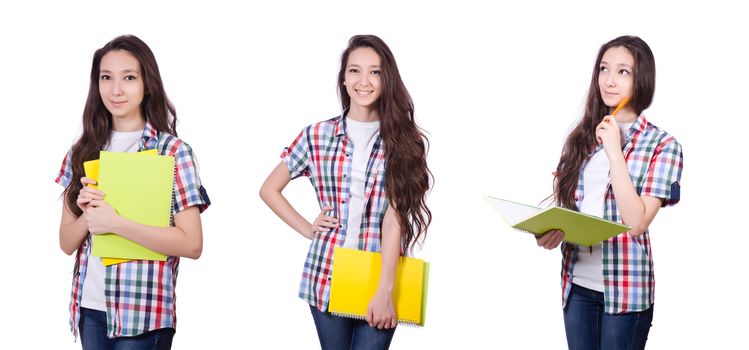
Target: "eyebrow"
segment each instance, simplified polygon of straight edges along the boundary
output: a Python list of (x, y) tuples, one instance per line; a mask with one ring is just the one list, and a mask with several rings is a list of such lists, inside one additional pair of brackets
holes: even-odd
[[(349, 64), (348, 63), (347, 68), (350, 67), (356, 67), (361, 68), (361, 66), (357, 64)], [(373, 65), (369, 66), (369, 68), (380, 68), (380, 66), (378, 65)]]
[[(126, 69), (126, 70), (121, 71), (121, 73), (139, 73), (138, 71), (130, 69)], [(103, 73), (107, 73), (112, 74), (112, 72), (106, 69), (100, 69), (100, 74)]]

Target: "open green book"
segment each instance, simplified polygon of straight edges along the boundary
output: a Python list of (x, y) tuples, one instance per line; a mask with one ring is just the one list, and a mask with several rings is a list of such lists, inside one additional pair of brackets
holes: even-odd
[(552, 207), (544, 209), (537, 207), (518, 203), (486, 195), (487, 200), (507, 223), (515, 229), (535, 234), (542, 234), (550, 230), (557, 229), (564, 231), (564, 241), (584, 246), (590, 246), (630, 230), (629, 226), (606, 220), (590, 215), (559, 207)]
[[(133, 221), (150, 226), (165, 227), (170, 226), (172, 202), (172, 188), (174, 180), (174, 157), (157, 155), (145, 156), (134, 153), (127, 153), (100, 151), (99, 189), (105, 192), (105, 201), (115, 209), (119, 215)], [(108, 258), (147, 260), (166, 260), (166, 256), (151, 250), (116, 234), (105, 234), (93, 235), (93, 255)]]

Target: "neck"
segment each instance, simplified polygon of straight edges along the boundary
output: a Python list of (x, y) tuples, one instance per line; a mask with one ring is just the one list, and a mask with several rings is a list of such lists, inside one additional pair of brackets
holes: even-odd
[[(615, 118), (617, 123), (632, 123), (638, 116), (635, 112), (634, 110), (629, 107), (625, 107), (616, 114)], [(609, 113), (613, 112), (615, 108), (610, 108)]]
[(379, 114), (376, 108), (372, 108), (354, 105), (350, 105), (347, 117), (354, 120), (362, 122), (371, 122), (379, 120)]
[(113, 130), (119, 132), (130, 132), (143, 130), (145, 126), (145, 119), (139, 115), (133, 116), (116, 116), (112, 115), (113, 126)]

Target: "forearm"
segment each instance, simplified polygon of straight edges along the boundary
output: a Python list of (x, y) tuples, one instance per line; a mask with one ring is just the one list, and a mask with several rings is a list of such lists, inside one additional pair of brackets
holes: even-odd
[(642, 199), (637, 193), (630, 177), (628, 168), (623, 156), (613, 157), (610, 161), (610, 171), (611, 183), (615, 198), (617, 207), (624, 223), (631, 227), (630, 234), (634, 236), (639, 236), (647, 229), (648, 223), (646, 217), (646, 206)]
[(68, 255), (73, 254), (81, 245), (88, 235), (88, 229), (85, 214), (84, 214), (70, 222), (61, 224), (59, 232), (60, 249)]
[(303, 236), (309, 239), (313, 238), (312, 224), (303, 217), (286, 199), (279, 190), (268, 189), (264, 186), (260, 191), (260, 195), (262, 199), (271, 210), (288, 225)]
[(121, 236), (159, 253), (170, 256), (177, 256), (195, 259), (199, 258), (202, 253), (202, 228), (199, 220), (197, 226), (190, 229), (197, 230), (201, 234), (189, 234), (179, 227), (155, 227), (142, 224), (120, 217), (114, 226), (114, 232)]
[(401, 228), (393, 211), (390, 207), (386, 213), (386, 219), (383, 223), (381, 255), (381, 260), (382, 268), (378, 288), (385, 292), (392, 293), (394, 286), (401, 246)]

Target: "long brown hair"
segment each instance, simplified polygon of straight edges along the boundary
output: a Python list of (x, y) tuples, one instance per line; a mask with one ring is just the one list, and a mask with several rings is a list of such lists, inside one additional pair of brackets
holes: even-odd
[(426, 155), (428, 140), (415, 122), (413, 101), (402, 80), (394, 57), (390, 49), (379, 37), (372, 35), (359, 35), (351, 37), (347, 49), (342, 53), (338, 82), (338, 90), (343, 110), (350, 108), (351, 100), (344, 84), (346, 66), (350, 53), (358, 48), (365, 47), (371, 48), (379, 55), (381, 62), (381, 84), (382, 94), (376, 103), (380, 119), (381, 130), (380, 134), (384, 143), (386, 172), (385, 188), (389, 202), (396, 210), (398, 221), (402, 229), (401, 251), (405, 253), (426, 236), (426, 232), (432, 220), (432, 214), (426, 203), (426, 193), (429, 189), (432, 175), (427, 166)]
[(583, 117), (567, 138), (563, 149), (563, 153), (558, 164), (554, 184), (554, 195), (556, 204), (565, 208), (576, 209), (575, 191), (577, 187), (582, 164), (588, 159), (590, 152), (596, 145), (595, 128), (609, 112), (609, 107), (604, 104), (599, 89), (598, 80), (602, 58), (604, 54), (608, 49), (616, 47), (624, 47), (631, 53), (634, 59), (633, 76), (634, 80), (633, 93), (629, 103), (638, 115), (651, 105), (655, 89), (655, 63), (653, 53), (647, 44), (637, 36), (621, 36), (601, 46), (595, 63), (587, 98)]
[(81, 136), (72, 148), (71, 162), (72, 176), (71, 181), (63, 193), (67, 206), (75, 216), (80, 216), (82, 212), (75, 202), (82, 187), (79, 179), (84, 176), (83, 162), (99, 158), (99, 152), (109, 142), (112, 126), (112, 116), (103, 103), (99, 90), (100, 65), (103, 56), (112, 51), (124, 50), (132, 54), (139, 62), (144, 84), (144, 96), (140, 106), (142, 114), (155, 129), (161, 132), (166, 132), (176, 136), (176, 110), (166, 95), (156, 60), (152, 51), (143, 41), (132, 35), (123, 35), (112, 40), (94, 53), (90, 76), (90, 86), (82, 118), (83, 132)]

